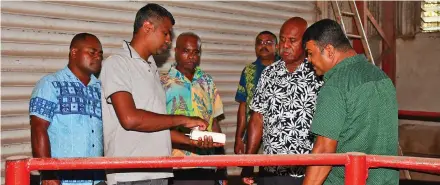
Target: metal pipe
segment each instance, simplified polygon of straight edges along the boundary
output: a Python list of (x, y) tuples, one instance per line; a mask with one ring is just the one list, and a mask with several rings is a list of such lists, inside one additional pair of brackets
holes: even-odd
[(365, 185), (369, 168), (393, 168), (419, 170), (434, 173), (440, 173), (440, 159), (408, 157), (389, 156), (367, 155), (362, 153), (348, 153), (346, 154), (313, 154), (291, 155), (223, 155), (184, 157), (146, 157), (114, 158), (34, 158), (12, 157), (7, 159), (6, 164), (6, 185), (29, 185), (30, 181), (30, 171), (37, 170), (73, 170), (96, 169), (116, 169), (139, 168), (159, 168), (182, 167), (205, 166), (247, 166), (300, 165), (345, 165), (345, 171), (346, 175), (345, 184), (356, 185)]
[(30, 160), (26, 157), (12, 157), (7, 159), (5, 167), (6, 170), (5, 175), (5, 184), (8, 185), (30, 185), (30, 172), (27, 165), (28, 165), (28, 160)]
[(33, 158), (29, 160), (29, 170), (50, 170), (54, 169), (61, 170), (73, 169), (71, 170), (86, 169), (116, 169), (139, 168), (159, 168), (182, 167), (205, 166), (223, 167), (226, 166), (257, 166), (310, 165), (344, 165), (348, 159), (345, 154), (306, 154), (302, 155), (215, 155), (205, 156), (183, 157), (146, 157), (114, 158), (60, 158)]
[(348, 161), (345, 166), (345, 185), (365, 185), (368, 173), (368, 167), (366, 161), (366, 155), (363, 153), (358, 153), (352, 152), (354, 153), (348, 153)]
[(393, 156), (392, 156), (367, 155), (368, 166), (371, 168), (377, 168), (384, 167), (391, 168), (408, 169), (415, 170), (424, 171), (432, 173), (440, 174), (440, 159), (430, 158), (407, 157)]
[(433, 119), (439, 121), (440, 121), (440, 112), (432, 112), (418, 111), (400, 110), (398, 111), (399, 117), (415, 117), (422, 118)]

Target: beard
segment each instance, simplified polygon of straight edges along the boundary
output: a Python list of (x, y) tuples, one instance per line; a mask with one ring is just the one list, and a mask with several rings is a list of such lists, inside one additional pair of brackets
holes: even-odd
[(159, 48), (157, 49), (155, 55), (159, 55), (165, 53), (169, 51), (171, 47), (171, 44), (165, 44), (163, 45)]

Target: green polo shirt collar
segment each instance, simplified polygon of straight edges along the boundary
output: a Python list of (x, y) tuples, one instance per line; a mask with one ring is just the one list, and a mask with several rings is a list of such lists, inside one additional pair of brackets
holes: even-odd
[(344, 67), (353, 63), (366, 60), (365, 54), (364, 56), (363, 54), (359, 54), (352, 57), (349, 57), (343, 60), (337, 64), (327, 72), (324, 75), (324, 81), (326, 81), (337, 71), (341, 68), (345, 68)]

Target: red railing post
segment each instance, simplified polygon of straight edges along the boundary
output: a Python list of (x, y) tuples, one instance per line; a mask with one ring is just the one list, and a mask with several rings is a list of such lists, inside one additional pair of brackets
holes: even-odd
[(30, 172), (28, 168), (28, 158), (26, 157), (11, 157), (6, 159), (6, 163), (5, 168), (6, 169), (5, 176), (5, 181), (6, 185), (30, 185)]
[(363, 153), (353, 152), (351, 153), (347, 153), (348, 155), (348, 162), (345, 166), (345, 185), (366, 185), (366, 181), (368, 173), (368, 168), (366, 162), (366, 155)]

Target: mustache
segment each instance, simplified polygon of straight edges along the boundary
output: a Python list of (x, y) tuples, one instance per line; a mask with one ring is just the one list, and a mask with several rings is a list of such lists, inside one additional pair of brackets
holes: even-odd
[(264, 51), (268, 52), (270, 51), (266, 48), (264, 47), (260, 49), (260, 51)]
[(168, 50), (171, 49), (172, 45), (172, 43), (166, 43), (165, 42), (164, 47), (165, 45)]
[(281, 48), (280, 51), (280, 53), (286, 52), (287, 53), (293, 53), (293, 49), (289, 48)]

